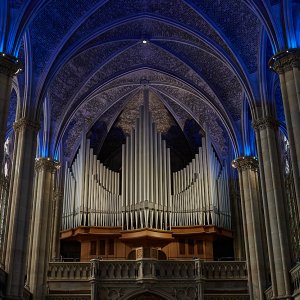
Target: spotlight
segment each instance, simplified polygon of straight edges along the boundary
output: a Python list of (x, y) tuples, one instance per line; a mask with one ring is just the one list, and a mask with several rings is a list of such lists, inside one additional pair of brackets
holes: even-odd
[(147, 40), (143, 40), (142, 42), (143, 44), (147, 44)]

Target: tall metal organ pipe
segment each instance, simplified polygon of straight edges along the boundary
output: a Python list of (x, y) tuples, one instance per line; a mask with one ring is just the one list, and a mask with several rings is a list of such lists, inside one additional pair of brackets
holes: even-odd
[[(171, 177), (170, 165), (170, 158), (169, 151), (167, 150), (165, 141), (162, 141), (161, 134), (157, 132), (156, 128), (153, 123), (151, 114), (149, 111), (149, 97), (148, 90), (144, 89), (144, 104), (140, 109), (140, 115), (136, 123), (131, 135), (127, 137), (126, 146), (122, 146), (122, 156), (125, 160), (123, 164), (126, 170), (122, 169), (122, 186), (130, 191), (123, 193), (122, 219), (126, 221), (123, 224), (123, 229), (152, 228), (166, 230), (170, 228), (170, 218), (171, 208), (170, 204), (171, 198), (171, 190), (167, 187), (168, 183), (166, 179)], [(133, 176), (135, 185), (129, 184), (129, 181), (133, 182)]]
[(227, 168), (219, 160), (210, 141), (208, 133), (202, 139), (202, 144), (194, 158), (186, 167), (177, 172), (171, 173), (170, 152), (152, 120), (151, 114), (149, 110), (149, 90), (144, 89), (144, 104), (140, 109), (140, 115), (122, 147), (122, 174), (110, 170), (97, 160), (90, 146), (90, 141), (83, 136), (79, 151), (70, 168), (66, 167), (65, 178), (62, 230), (65, 230), (80, 226), (118, 226), (125, 230), (131, 230), (143, 228), (150, 228), (162, 230), (170, 230), (172, 226), (181, 226), (214, 225), (226, 228), (231, 228), (231, 213), (228, 184)]

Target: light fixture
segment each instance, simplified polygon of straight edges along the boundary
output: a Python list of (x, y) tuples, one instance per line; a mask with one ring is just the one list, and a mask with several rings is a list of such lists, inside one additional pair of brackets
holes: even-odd
[(144, 39), (142, 42), (143, 44), (147, 44), (147, 40)]

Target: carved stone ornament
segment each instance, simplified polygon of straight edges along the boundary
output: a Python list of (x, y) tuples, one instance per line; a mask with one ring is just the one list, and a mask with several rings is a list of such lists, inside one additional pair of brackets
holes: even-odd
[(37, 132), (39, 131), (40, 127), (39, 123), (25, 118), (22, 118), (18, 120), (13, 124), (14, 131), (17, 132), (23, 129), (27, 128)]
[(280, 52), (275, 55), (270, 59), (269, 63), (269, 67), (279, 74), (282, 74), (293, 69), (293, 68), (297, 68), (300, 69), (300, 49), (288, 49), (288, 50)]
[(43, 170), (48, 172), (55, 173), (56, 170), (60, 167), (60, 163), (59, 162), (54, 160), (50, 158), (46, 158), (40, 157), (42, 158), (36, 158), (35, 167), (36, 171), (40, 171)]
[(252, 124), (253, 128), (257, 131), (264, 129), (269, 128), (276, 130), (278, 128), (279, 124), (279, 122), (275, 119), (271, 117), (266, 117), (264, 118), (258, 119), (254, 121), (253, 122)]
[(256, 157), (250, 156), (241, 156), (243, 157), (239, 157), (232, 161), (232, 165), (233, 167), (238, 169), (238, 171), (247, 170), (252, 170), (257, 171), (258, 169), (258, 161)]
[(22, 71), (22, 64), (16, 57), (3, 53), (0, 52), (0, 73), (11, 77), (17, 74), (21, 71)]

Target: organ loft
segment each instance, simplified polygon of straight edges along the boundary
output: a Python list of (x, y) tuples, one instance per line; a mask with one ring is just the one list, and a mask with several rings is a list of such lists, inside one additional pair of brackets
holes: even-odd
[(98, 159), (90, 145), (90, 140), (83, 135), (77, 155), (70, 166), (65, 169), (65, 183), (61, 238), (62, 258), (84, 261), (99, 257), (113, 259), (132, 259), (140, 255), (150, 258), (154, 255), (158, 259), (190, 259), (195, 257), (207, 260), (222, 259), (230, 260), (233, 256), (233, 237), (231, 227), (231, 213), (227, 170), (218, 157), (207, 132), (201, 138), (201, 145), (190, 162), (180, 170), (173, 172), (170, 151), (162, 134), (158, 131), (149, 108), (149, 87), (145, 84), (141, 93), (142, 101), (137, 118), (126, 138), (121, 151), (121, 167), (119, 171), (112, 171)]

